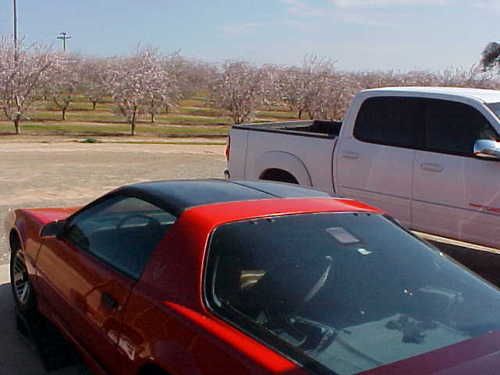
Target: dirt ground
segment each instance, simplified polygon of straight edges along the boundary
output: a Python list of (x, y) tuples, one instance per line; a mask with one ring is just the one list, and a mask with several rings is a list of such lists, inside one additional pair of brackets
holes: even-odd
[(97, 143), (93, 144), (79, 143), (66, 139), (61, 139), (54, 142), (41, 142), (35, 138), (23, 137), (20, 141), (10, 138), (0, 140), (0, 221), (0, 264), (8, 263), (8, 251), (3, 222), (9, 208), (29, 207), (72, 206), (83, 204), (120, 185), (149, 180), (214, 177), (222, 179), (225, 166), (224, 145), (159, 144)]

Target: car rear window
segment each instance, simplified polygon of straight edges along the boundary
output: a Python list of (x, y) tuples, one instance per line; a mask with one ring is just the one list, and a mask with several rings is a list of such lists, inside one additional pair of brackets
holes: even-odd
[(437, 250), (411, 235), (389, 219), (377, 214), (358, 213), (323, 214), (272, 217), (226, 224), (215, 230), (210, 241), (205, 290), (210, 307), (220, 316), (261, 341), (319, 373), (353, 374), (445, 347), (500, 328), (500, 303), (498, 290), (446, 257)]

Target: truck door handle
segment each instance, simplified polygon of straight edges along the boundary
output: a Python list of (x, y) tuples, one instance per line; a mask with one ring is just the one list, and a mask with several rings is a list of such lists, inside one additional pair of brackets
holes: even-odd
[(421, 163), (420, 165), (423, 170), (435, 172), (442, 172), (444, 168), (440, 165), (435, 163)]
[(351, 159), (359, 159), (360, 156), (359, 153), (350, 151), (345, 151), (342, 153), (342, 157), (344, 158)]
[(110, 310), (117, 310), (119, 306), (118, 302), (108, 293), (105, 292), (101, 294), (101, 302), (103, 306)]

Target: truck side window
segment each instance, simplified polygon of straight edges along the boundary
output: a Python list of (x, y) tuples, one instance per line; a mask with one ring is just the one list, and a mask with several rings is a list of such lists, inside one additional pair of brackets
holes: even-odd
[(389, 97), (374, 97), (364, 101), (359, 111), (354, 128), (354, 135), (358, 140), (366, 142), (400, 147), (417, 148), (419, 144), (419, 132), (423, 127), (423, 119), (422, 117), (423, 101), (415, 98)]
[(476, 140), (481, 139), (488, 139), (497, 140), (497, 134), (483, 115), (475, 109), (468, 105), (461, 103), (442, 100), (427, 100), (426, 113), (425, 149), (429, 151), (467, 156), (473, 156), (473, 147)]

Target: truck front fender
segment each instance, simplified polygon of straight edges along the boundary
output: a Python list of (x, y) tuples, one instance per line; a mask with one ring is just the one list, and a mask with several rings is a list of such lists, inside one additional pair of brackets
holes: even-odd
[(291, 153), (280, 151), (270, 151), (262, 154), (255, 160), (254, 173), (250, 178), (259, 179), (263, 176), (266, 171), (273, 169), (281, 170), (290, 174), (295, 178), (300, 185), (308, 186), (312, 186), (312, 181), (309, 173), (303, 161), (299, 158)]

